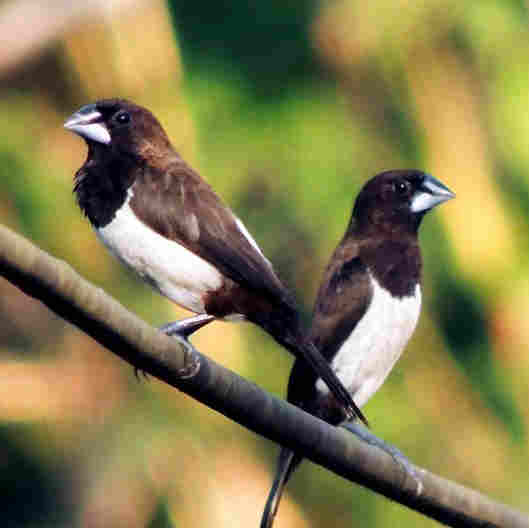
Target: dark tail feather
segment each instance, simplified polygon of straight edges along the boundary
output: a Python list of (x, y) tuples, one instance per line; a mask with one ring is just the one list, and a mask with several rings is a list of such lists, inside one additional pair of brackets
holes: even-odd
[(295, 356), (303, 359), (326, 384), (344, 410), (347, 418), (351, 419), (357, 417), (369, 428), (368, 421), (354, 402), (351, 395), (340, 381), (328, 362), (321, 354), (315, 345), (306, 337), (297, 313), (292, 307), (286, 305), (279, 311), (269, 311), (265, 310), (254, 313), (248, 318), (263, 328)]
[(274, 521), (285, 486), (293, 472), (303, 459), (297, 455), (293, 451), (287, 448), (281, 448), (280, 454), (278, 459), (275, 477), (265, 507), (261, 521), (260, 528), (271, 528)]
[(299, 353), (303, 358), (315, 371), (323, 380), (327, 385), (336, 398), (344, 407), (345, 411), (350, 418), (359, 418), (369, 428), (369, 422), (360, 409), (353, 400), (351, 395), (340, 381), (331, 367), (312, 342), (305, 340), (302, 346), (298, 347)]

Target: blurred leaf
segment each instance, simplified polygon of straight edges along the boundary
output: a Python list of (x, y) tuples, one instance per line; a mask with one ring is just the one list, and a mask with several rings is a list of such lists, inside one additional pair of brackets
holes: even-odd
[(529, 181), (525, 172), (520, 168), (514, 167), (509, 161), (505, 161), (497, 170), (497, 186), (500, 192), (504, 197), (508, 214), (512, 217), (517, 224), (517, 242), (526, 248), (523, 257), (523, 265), (526, 265), (529, 258), (529, 222), (527, 216), (529, 209)]
[(243, 0), (233, 0), (229, 2), (219, 2), (212, 0), (199, 0), (191, 2), (184, 0), (167, 0), (180, 42), (186, 65), (191, 69), (202, 67), (218, 69), (229, 68), (242, 73), (256, 94), (265, 97), (280, 95), (293, 88), (298, 80), (313, 77), (317, 69), (309, 40), (308, 29), (315, 6), (314, 0), (299, 0), (295, 2), (286, 2), (279, 0), (269, 0), (265, 2), (247, 2)]
[(300, 306), (306, 317), (312, 310), (303, 304), (301, 295), (309, 289), (308, 281), (312, 274), (306, 271), (311, 271), (307, 256), (313, 255), (315, 251), (313, 237), (305, 231), (294, 216), (294, 212), (287, 198), (283, 195), (278, 194), (268, 187), (258, 178), (250, 178), (247, 186), (240, 194), (235, 208), (248, 225), (257, 227), (252, 232), (254, 237), (259, 240), (265, 253), (272, 262), (284, 281), (297, 290)]
[(22, 159), (13, 152), (0, 147), (0, 188), (4, 190), (5, 195), (10, 197), (14, 205), (20, 221), (25, 232), (32, 237), (39, 239), (43, 237), (43, 233), (39, 229), (40, 220), (45, 211), (45, 204), (39, 194), (35, 193), (33, 188), (29, 183), (31, 178), (32, 172), (26, 161)]
[(437, 223), (435, 259), (429, 258), (429, 262), (435, 263), (433, 291), (441, 292), (433, 297), (432, 308), (443, 336), (451, 353), (465, 372), (492, 411), (498, 416), (516, 441), (521, 442), (525, 436), (525, 428), (522, 416), (506, 383), (505, 374), (501, 366), (494, 359), (489, 333), (489, 325), (485, 301), (470, 283), (457, 276), (457, 269), (454, 265), (448, 244)]
[(71, 483), (67, 482), (67, 468), (63, 466), (51, 467), (22, 447), (28, 432), (27, 428), (14, 427), (4, 425), (0, 430), (0, 506), (2, 526), (6, 528), (19, 528), (23, 526), (65, 526), (71, 522), (69, 511), (73, 497), (67, 495), (72, 492)]
[(166, 501), (160, 501), (156, 508), (152, 519), (148, 525), (148, 528), (175, 528), (176, 525), (172, 522), (169, 509)]

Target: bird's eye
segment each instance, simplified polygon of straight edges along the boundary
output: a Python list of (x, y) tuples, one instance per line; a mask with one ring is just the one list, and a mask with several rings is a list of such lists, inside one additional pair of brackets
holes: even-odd
[(115, 121), (119, 124), (124, 124), (129, 123), (131, 118), (129, 113), (125, 111), (121, 111), (117, 113), (115, 117)]
[(406, 180), (402, 180), (397, 182), (394, 184), (394, 189), (398, 194), (403, 195), (407, 194), (409, 189), (409, 184)]

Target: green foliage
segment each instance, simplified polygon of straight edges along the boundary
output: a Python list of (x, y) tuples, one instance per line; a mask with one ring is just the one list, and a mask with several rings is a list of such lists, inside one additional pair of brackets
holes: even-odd
[(314, 0), (300, 0), (293, 2), (274, 0), (263, 2), (247, 2), (243, 0), (233, 0), (229, 2), (169, 0), (168, 5), (178, 34), (186, 65), (193, 69), (203, 66), (221, 73), (224, 68), (242, 73), (256, 95), (266, 97), (282, 95), (300, 80), (313, 78), (317, 69), (307, 31), (314, 11)]
[(71, 521), (71, 516), (68, 512), (71, 507), (71, 499), (68, 495), (69, 484), (67, 466), (55, 461), (53, 466), (34, 453), (23, 444), (23, 440), (29, 432), (28, 428), (9, 426), (4, 425), (0, 428), (0, 442), (2, 449), (0, 480), (0, 506), (2, 526), (9, 528), (18, 528), (22, 526), (44, 527), (49, 526), (66, 526), (67, 521)]
[(488, 406), (502, 421), (517, 442), (522, 442), (525, 438), (525, 428), (521, 413), (513, 399), (501, 365), (493, 357), (492, 344), (489, 339), (485, 306), (475, 291), (472, 290), (469, 284), (456, 278), (453, 274), (445, 273), (438, 277), (437, 285), (444, 295), (435, 297), (434, 308), (438, 323), (450, 350), (471, 381), (478, 389)]
[(152, 519), (148, 525), (148, 528), (174, 528), (175, 524), (172, 523), (168, 506), (166, 501), (161, 501), (158, 505), (154, 512)]

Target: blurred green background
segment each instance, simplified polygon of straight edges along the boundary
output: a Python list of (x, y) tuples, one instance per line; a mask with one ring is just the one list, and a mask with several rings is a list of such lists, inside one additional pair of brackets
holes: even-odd
[[(244, 221), (299, 298), (308, 315), (323, 270), (348, 221), (354, 197), (365, 179), (386, 168), (419, 167), (432, 173), (457, 193), (457, 198), (425, 219), (421, 234), (424, 257), (424, 308), (417, 332), (387, 383), (365, 408), (376, 433), (396, 445), (420, 465), (529, 512), (527, 437), (529, 382), (529, 9), (525, 1), (336, 1), (132, 1), (20, 0), (0, 3), (0, 214), (0, 219), (76, 269), (156, 326), (185, 314), (130, 276), (101, 247), (77, 208), (71, 192), (73, 175), (86, 156), (85, 144), (62, 128), (62, 121), (82, 104), (107, 96), (126, 96), (150, 108), (161, 120), (179, 151), (201, 172)], [(272, 477), (277, 447), (153, 379), (138, 384), (129, 366), (5, 282), (0, 280), (0, 518), (3, 527), (77, 526), (82, 527), (257, 526)], [(432, 526), (436, 524), (307, 462), (294, 476), (278, 513), (277, 527)], [(215, 322), (197, 334), (193, 342), (200, 350), (278, 395), (283, 395), (292, 359), (256, 327)]]

